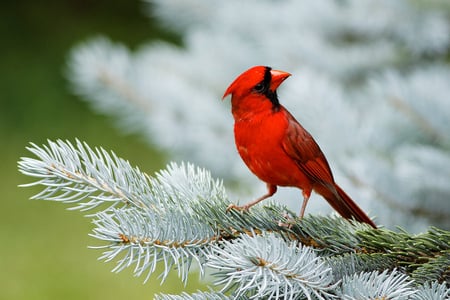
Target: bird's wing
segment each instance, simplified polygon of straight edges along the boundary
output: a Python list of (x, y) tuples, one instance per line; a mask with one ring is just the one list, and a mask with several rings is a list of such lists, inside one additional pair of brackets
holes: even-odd
[(319, 146), (312, 137), (298, 122), (290, 113), (286, 111), (288, 120), (288, 125), (286, 135), (282, 142), (282, 146), (287, 155), (294, 160), (303, 173), (313, 181), (311, 182), (321, 183), (325, 185), (333, 184), (334, 181), (332, 173), (328, 163), (324, 155)]

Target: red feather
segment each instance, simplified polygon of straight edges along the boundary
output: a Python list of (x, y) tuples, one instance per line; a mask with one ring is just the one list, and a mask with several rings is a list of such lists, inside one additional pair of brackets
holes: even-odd
[(268, 185), (268, 193), (248, 204), (241, 207), (233, 205), (229, 208), (247, 209), (259, 202), (273, 195), (276, 191), (278, 186), (288, 186), (301, 188), (304, 198), (300, 217), (302, 217), (312, 190), (323, 196), (338, 213), (347, 218), (367, 223), (376, 229), (376, 225), (335, 182), (330, 167), (322, 151), (313, 138), (285, 108), (279, 103), (276, 91), (278, 87), (290, 74), (282, 71), (273, 70), (268, 67), (258, 66), (250, 69), (239, 76), (227, 89), (223, 97), (232, 94), (232, 113), (235, 120), (234, 130), (236, 147), (242, 159), (253, 173)]

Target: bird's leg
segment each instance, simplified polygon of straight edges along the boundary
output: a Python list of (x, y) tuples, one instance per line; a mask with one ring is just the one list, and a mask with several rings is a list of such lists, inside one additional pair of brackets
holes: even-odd
[(283, 216), (286, 219), (285, 222), (281, 221), (282, 220), (278, 221), (278, 226), (283, 227), (287, 227), (285, 228), (291, 229), (296, 222), (295, 218), (293, 218), (287, 213), (283, 214)]
[[(306, 207), (312, 191), (304, 189), (303, 191), (302, 189), (303, 200), (299, 216), (299, 219), (302, 219), (304, 215)], [(295, 221), (294, 219), (290, 219), (288, 215), (286, 215), (287, 221), (288, 222), (284, 223), (280, 221), (278, 224), (281, 227), (286, 227), (289, 229), (291, 229), (293, 225), (294, 223), (295, 225)]]
[(230, 204), (227, 208), (226, 211), (228, 212), (232, 209), (238, 210), (241, 211), (248, 211), (250, 207), (251, 207), (260, 202), (270, 197), (275, 194), (277, 190), (277, 186), (275, 185), (267, 184), (267, 186), (268, 192), (262, 196), (258, 198), (253, 201), (242, 206), (238, 206), (234, 204)]
[(307, 191), (306, 189), (302, 191), (303, 199), (303, 201), (299, 216), (300, 219), (303, 218), (307, 204), (311, 194), (311, 190)]

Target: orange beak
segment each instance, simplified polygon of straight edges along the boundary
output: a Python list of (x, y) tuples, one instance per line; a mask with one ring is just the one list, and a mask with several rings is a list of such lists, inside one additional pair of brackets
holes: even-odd
[(272, 76), (271, 84), (270, 86), (270, 90), (275, 91), (284, 80), (288, 78), (288, 77), (292, 75), (290, 73), (278, 70), (271, 70), (270, 72)]

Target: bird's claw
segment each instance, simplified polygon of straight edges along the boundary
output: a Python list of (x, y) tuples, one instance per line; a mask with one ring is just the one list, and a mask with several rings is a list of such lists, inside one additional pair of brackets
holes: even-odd
[(231, 210), (235, 210), (239, 211), (248, 212), (249, 208), (249, 207), (245, 205), (243, 206), (239, 206), (234, 204), (230, 204), (227, 208), (226, 211), (227, 213), (231, 211)]
[(282, 222), (280, 219), (278, 222), (278, 226), (280, 227), (284, 227), (288, 229), (292, 229), (292, 227), (297, 223), (293, 220), (287, 220), (287, 222)]
[(302, 218), (295, 219), (297, 218), (293, 218), (288, 214), (287, 213), (282, 216), (287, 220), (281, 221), (280, 219), (278, 222), (278, 226), (282, 227), (286, 227), (288, 229), (292, 229), (293, 225), (294, 225), (298, 222), (297, 221), (301, 219)]

